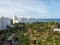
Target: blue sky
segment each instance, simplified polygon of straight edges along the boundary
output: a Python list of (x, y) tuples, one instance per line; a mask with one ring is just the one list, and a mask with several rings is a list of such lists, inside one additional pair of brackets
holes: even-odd
[(26, 17), (27, 16), (38, 18), (60, 18), (60, 0), (0, 0), (0, 16), (10, 17), (11, 19), (14, 15), (18, 16), (22, 16)]

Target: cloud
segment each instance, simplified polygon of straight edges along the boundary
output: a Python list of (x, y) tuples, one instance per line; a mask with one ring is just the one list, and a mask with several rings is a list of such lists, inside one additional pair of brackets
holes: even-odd
[[(39, 0), (0, 0), (0, 14), (3, 15), (3, 12), (5, 14), (5, 17), (7, 14), (10, 15), (10, 12), (12, 17), (12, 14), (17, 14), (17, 15), (25, 14), (23, 16), (28, 16), (28, 15), (35, 16), (38, 15), (40, 17), (40, 15), (44, 15), (44, 14), (46, 15), (46, 14), (48, 14), (49, 12), (48, 12), (47, 6), (45, 4), (43, 1), (40, 0), (40, 1)], [(18, 13), (18, 14), (17, 13)], [(35, 14), (34, 14), (35, 13)], [(28, 15), (27, 15), (28, 14)]]

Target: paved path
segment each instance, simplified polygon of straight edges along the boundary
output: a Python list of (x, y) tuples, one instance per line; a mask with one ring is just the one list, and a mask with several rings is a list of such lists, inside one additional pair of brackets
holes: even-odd
[(15, 33), (13, 34), (6, 39), (8, 40), (12, 40), (12, 38), (18, 33)]

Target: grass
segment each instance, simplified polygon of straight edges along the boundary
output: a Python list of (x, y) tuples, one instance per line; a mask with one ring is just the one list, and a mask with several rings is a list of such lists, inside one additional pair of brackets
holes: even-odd
[(31, 43), (30, 43), (30, 45), (36, 45)]

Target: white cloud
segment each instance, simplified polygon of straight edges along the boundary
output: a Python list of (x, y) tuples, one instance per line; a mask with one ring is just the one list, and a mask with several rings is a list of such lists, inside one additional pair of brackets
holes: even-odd
[(12, 17), (12, 14), (17, 14), (15, 13), (20, 12), (24, 13), (31, 10), (39, 12), (41, 14), (47, 14), (48, 12), (47, 6), (43, 3), (45, 2), (34, 0), (0, 0), (0, 13), (1, 15), (5, 14), (6, 16), (6, 14), (10, 15), (10, 12)]

